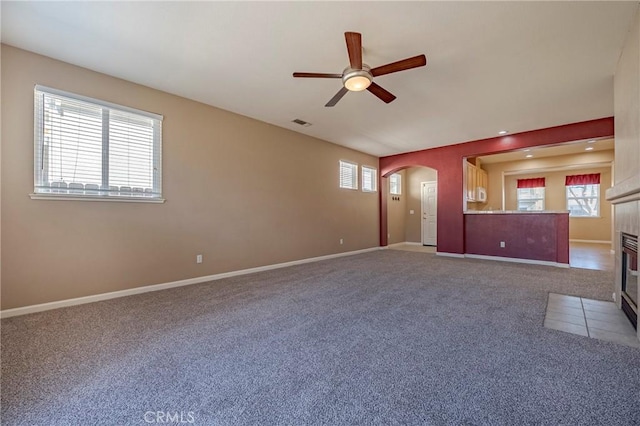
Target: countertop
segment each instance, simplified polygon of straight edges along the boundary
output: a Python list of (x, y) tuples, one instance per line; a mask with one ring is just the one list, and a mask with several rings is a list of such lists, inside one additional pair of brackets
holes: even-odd
[(569, 210), (541, 210), (536, 211), (502, 210), (469, 210), (463, 213), (466, 214), (569, 214)]

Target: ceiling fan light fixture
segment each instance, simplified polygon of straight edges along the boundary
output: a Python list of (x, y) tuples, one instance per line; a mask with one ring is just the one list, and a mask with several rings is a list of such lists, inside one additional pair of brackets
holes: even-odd
[(325, 105), (325, 107), (333, 107), (350, 91), (362, 91), (367, 90), (376, 97), (387, 104), (395, 100), (396, 96), (372, 81), (374, 78), (380, 76), (421, 67), (427, 65), (426, 56), (423, 54), (372, 68), (362, 61), (362, 55), (363, 51), (361, 34), (354, 32), (344, 32), (349, 61), (349, 66), (345, 68), (341, 74), (318, 73), (308, 72), (293, 72), (293, 78), (341, 78), (343, 86)]
[(360, 70), (352, 70), (344, 73), (343, 77), (343, 81), (344, 87), (350, 91), (362, 91), (367, 89), (371, 85), (373, 77), (368, 70), (364, 69)]
[(347, 89), (351, 91), (361, 91), (365, 90), (370, 86), (371, 82), (366, 76), (353, 76), (345, 80), (344, 84)]

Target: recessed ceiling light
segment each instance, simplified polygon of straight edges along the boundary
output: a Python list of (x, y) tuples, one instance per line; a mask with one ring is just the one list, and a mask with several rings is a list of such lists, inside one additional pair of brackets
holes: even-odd
[(528, 152), (532, 150), (531, 149), (525, 149), (524, 152)]
[(587, 143), (591, 144), (596, 142), (596, 140), (591, 140), (587, 142)]
[(502, 130), (497, 133), (500, 135), (504, 135), (508, 133), (508, 131), (504, 130)]
[(528, 158), (532, 158), (534, 156), (532, 154), (528, 154), (524, 157)]
[(594, 147), (589, 147), (585, 148), (586, 151), (590, 151), (594, 149)]

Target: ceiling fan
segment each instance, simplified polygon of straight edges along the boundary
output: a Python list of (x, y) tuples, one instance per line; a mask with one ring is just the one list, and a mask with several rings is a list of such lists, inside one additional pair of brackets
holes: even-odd
[(367, 90), (386, 103), (392, 102), (397, 97), (372, 81), (374, 77), (419, 67), (426, 65), (426, 57), (424, 54), (402, 60), (377, 67), (371, 68), (362, 62), (362, 49), (361, 34), (354, 32), (345, 32), (346, 43), (350, 62), (350, 66), (344, 69), (343, 74), (314, 73), (304, 72), (294, 72), (292, 77), (303, 78), (338, 78), (342, 79), (343, 86), (324, 107), (333, 107), (349, 91), (358, 91)]

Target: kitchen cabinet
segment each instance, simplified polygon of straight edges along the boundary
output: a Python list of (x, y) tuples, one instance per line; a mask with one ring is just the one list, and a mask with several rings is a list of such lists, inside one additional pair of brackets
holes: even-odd
[(484, 188), (486, 190), (488, 186), (488, 176), (486, 171), (479, 168), (475, 168), (477, 169), (477, 173), (478, 179), (477, 186), (480, 187)]
[(467, 201), (476, 201), (477, 174), (477, 170), (476, 166), (469, 163), (467, 163), (466, 182), (466, 190), (467, 192), (466, 197)]
[(477, 188), (480, 187), (486, 189), (488, 185), (488, 177), (487, 172), (476, 166), (472, 164), (467, 162), (466, 165), (466, 200), (472, 202), (479, 201)]

